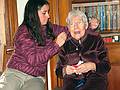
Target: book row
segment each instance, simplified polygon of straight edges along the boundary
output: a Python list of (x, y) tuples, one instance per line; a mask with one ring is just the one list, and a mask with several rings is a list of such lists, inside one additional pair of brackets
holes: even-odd
[(95, 17), (99, 19), (100, 21), (100, 31), (113, 30), (119, 30), (120, 28), (120, 5), (118, 4), (113, 4), (115, 3), (108, 5), (103, 4), (105, 5), (99, 4), (98, 4), (94, 6), (79, 6), (75, 7), (74, 5), (73, 9), (78, 10), (80, 10), (84, 12), (88, 17), (88, 18)]

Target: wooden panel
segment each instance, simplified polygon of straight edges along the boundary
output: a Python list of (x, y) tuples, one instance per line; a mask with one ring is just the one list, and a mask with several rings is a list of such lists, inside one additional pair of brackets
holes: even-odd
[(111, 63), (116, 64), (118, 64), (119, 63), (120, 65), (120, 43), (107, 43), (106, 45), (108, 48), (108, 52), (109, 58)]
[(120, 90), (120, 63), (119, 65), (115, 64), (112, 64), (111, 67), (111, 69), (108, 75), (109, 79), (108, 77), (109, 83), (109, 85), (108, 90)]
[(54, 90), (54, 89), (57, 85), (57, 78), (55, 72), (56, 64), (57, 60), (56, 62), (57, 58), (56, 60), (57, 57), (55, 56), (51, 59), (50, 63), (50, 67), (51, 75), (51, 86), (52, 90)]
[(111, 69), (108, 75), (109, 85), (108, 90), (120, 90), (120, 43), (107, 43), (106, 46), (108, 47), (109, 57), (111, 64)]
[(58, 6), (59, 10), (58, 8), (59, 12), (59, 24), (62, 25), (67, 25), (66, 22), (66, 18), (68, 14), (68, 13), (72, 8), (72, 4), (71, 0), (58, 0)]
[(6, 32), (5, 30), (6, 34), (6, 44), (7, 48), (9, 48), (13, 47), (13, 40), (14, 34), (18, 27), (18, 20), (17, 11), (17, 7), (16, 0), (5, 0), (5, 26)]
[(53, 23), (59, 24), (59, 20), (58, 9), (58, 0), (49, 0), (50, 6), (50, 21)]

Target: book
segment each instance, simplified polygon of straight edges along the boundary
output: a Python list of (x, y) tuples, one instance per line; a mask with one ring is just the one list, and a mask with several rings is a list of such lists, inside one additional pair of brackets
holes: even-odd
[(114, 5), (113, 3), (112, 8), (112, 29), (115, 30), (117, 29), (117, 20), (118, 22), (117, 17), (117, 5)]
[(119, 30), (120, 28), (120, 5), (117, 5), (117, 30)]

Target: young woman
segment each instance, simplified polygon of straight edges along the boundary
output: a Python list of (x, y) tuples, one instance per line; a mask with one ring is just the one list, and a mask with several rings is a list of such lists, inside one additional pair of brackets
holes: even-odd
[(15, 35), (14, 40), (14, 51), (11, 57), (8, 62), (7, 67), (7, 68), (4, 72), (0, 78), (0, 90), (44, 90), (45, 76), (47, 64), (48, 60), (60, 50), (60, 48), (64, 43), (67, 37), (66, 32), (67, 34), (67, 28), (65, 27), (60, 26), (51, 24), (49, 21), (50, 16), (49, 15), (49, 4), (47, 0), (29, 0), (26, 5), (25, 7), (24, 18), (23, 22), (19, 27)]

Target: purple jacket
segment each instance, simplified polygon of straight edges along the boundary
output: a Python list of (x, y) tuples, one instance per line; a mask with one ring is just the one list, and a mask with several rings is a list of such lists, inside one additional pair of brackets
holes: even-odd
[[(31, 38), (30, 34), (29, 34), (25, 25), (21, 25), (18, 29), (18, 31), (16, 32), (14, 44), (14, 49), (15, 49), (10, 59), (9, 60), (8, 64), (8, 68), (16, 69), (30, 75), (35, 76), (44, 76), (45, 74), (48, 60), (54, 55), (57, 54), (57, 53), (59, 50), (60, 49), (58, 45), (50, 39), (47, 39), (46, 37), (46, 44), (43, 48), (43, 46), (38, 46), (37, 42)], [(53, 27), (53, 31), (56, 36), (61, 32), (63, 31), (67, 32), (67, 28), (65, 27), (59, 26), (54, 24)]]
[[(69, 38), (65, 43), (62, 49), (59, 54), (59, 60), (57, 64), (56, 71), (56, 75), (61, 78), (63, 78), (63, 85), (62, 90), (103, 90), (107, 90), (107, 84), (108, 86), (107, 78), (107, 74), (110, 70), (111, 66), (108, 58), (107, 51), (108, 53), (106, 46), (105, 48), (105, 44), (103, 40), (99, 34), (94, 32), (86, 32), (86, 34), (78, 41), (69, 36)], [(96, 65), (96, 71), (90, 71), (86, 73), (80, 74), (81, 75), (77, 74), (74, 73), (70, 75), (65, 74), (64, 76), (63, 73), (63, 67), (65, 67), (67, 65), (76, 65), (79, 61), (88, 62), (94, 62)], [(76, 88), (77, 86), (77, 89)]]
[[(90, 61), (95, 63), (96, 65), (96, 71), (95, 73), (99, 74), (103, 74), (103, 75), (108, 73), (111, 67), (110, 64), (109, 59), (107, 53), (108, 52), (103, 40), (99, 34), (94, 32), (93, 33), (91, 32), (86, 32), (86, 34), (80, 39), (80, 43), (76, 40), (71, 37), (69, 37), (69, 38), (64, 45), (62, 50), (60, 51), (59, 56), (60, 57), (57, 66), (56, 74), (60, 77), (62, 77), (62, 68), (67, 65), (76, 65), (80, 60), (86, 62)], [(78, 50), (75, 49), (78, 48)], [(75, 78), (74, 76), (73, 78)]]

